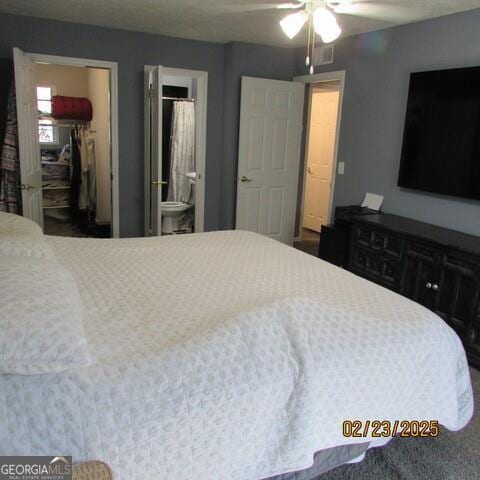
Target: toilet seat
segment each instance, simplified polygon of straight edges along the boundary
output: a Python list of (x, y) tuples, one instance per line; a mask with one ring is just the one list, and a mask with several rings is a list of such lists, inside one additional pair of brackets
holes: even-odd
[(183, 202), (165, 201), (166, 202), (161, 202), (162, 213), (163, 211), (170, 212), (182, 212), (186, 210), (192, 206)]
[(183, 202), (167, 201), (161, 203), (162, 225), (162, 232), (165, 234), (170, 234), (174, 231), (178, 229), (178, 223), (180, 218), (184, 216), (184, 212), (194, 206)]

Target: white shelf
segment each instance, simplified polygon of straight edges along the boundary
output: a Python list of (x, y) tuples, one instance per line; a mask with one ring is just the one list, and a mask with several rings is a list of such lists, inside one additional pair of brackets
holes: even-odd
[(70, 206), (68, 205), (45, 205), (44, 204), (43, 209), (57, 209), (70, 208)]
[(43, 164), (41, 165), (49, 165), (66, 166), (70, 166), (70, 164), (65, 162), (48, 161), (44, 160), (40, 162)]
[(42, 190), (60, 190), (69, 189), (71, 188), (69, 184), (70, 183), (58, 181), (57, 182), (53, 181), (46, 181), (42, 187)]

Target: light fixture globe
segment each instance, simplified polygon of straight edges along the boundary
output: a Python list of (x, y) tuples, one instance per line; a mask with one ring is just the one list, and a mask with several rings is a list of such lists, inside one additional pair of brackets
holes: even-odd
[(284, 18), (280, 21), (280, 25), (286, 35), (291, 39), (292, 39), (296, 36), (308, 19), (308, 15), (305, 11), (301, 11), (289, 15)]
[(313, 17), (313, 23), (315, 31), (320, 35), (324, 43), (329, 43), (333, 41), (338, 38), (341, 33), (341, 29), (339, 26), (333, 13), (325, 8), (319, 8), (314, 11)]

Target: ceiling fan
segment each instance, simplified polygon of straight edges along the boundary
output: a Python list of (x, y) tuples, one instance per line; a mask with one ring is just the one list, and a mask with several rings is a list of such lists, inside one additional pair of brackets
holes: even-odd
[(346, 1), (344, 0), (296, 0), (291, 3), (280, 4), (276, 7), (282, 9), (297, 10), (285, 17), (280, 21), (280, 25), (284, 33), (291, 39), (298, 34), (305, 24), (308, 24), (308, 37), (307, 52), (305, 64), (310, 67), (310, 73), (313, 74), (313, 65), (311, 64), (315, 43), (315, 33), (319, 34), (324, 43), (330, 43), (339, 37), (342, 31), (333, 12), (338, 4)]
[(315, 33), (319, 35), (324, 43), (331, 43), (339, 37), (342, 31), (337, 21), (336, 15), (351, 15), (370, 18), (397, 23), (407, 19), (412, 12), (389, 0), (294, 0), (287, 3), (274, 4), (256, 4), (256, 9), (273, 8), (293, 11), (280, 20), (280, 26), (289, 39), (293, 39), (307, 23), (308, 33), (307, 53), (305, 64), (310, 67), (310, 73), (313, 73), (313, 66), (311, 62), (315, 45)]

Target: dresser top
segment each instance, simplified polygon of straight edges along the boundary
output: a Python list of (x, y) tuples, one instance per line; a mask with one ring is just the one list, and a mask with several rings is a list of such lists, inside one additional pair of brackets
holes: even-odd
[(351, 221), (364, 223), (386, 229), (396, 232), (438, 243), (444, 246), (451, 247), (470, 252), (476, 255), (480, 255), (480, 237), (452, 230), (392, 214), (381, 214), (359, 215), (346, 215)]

